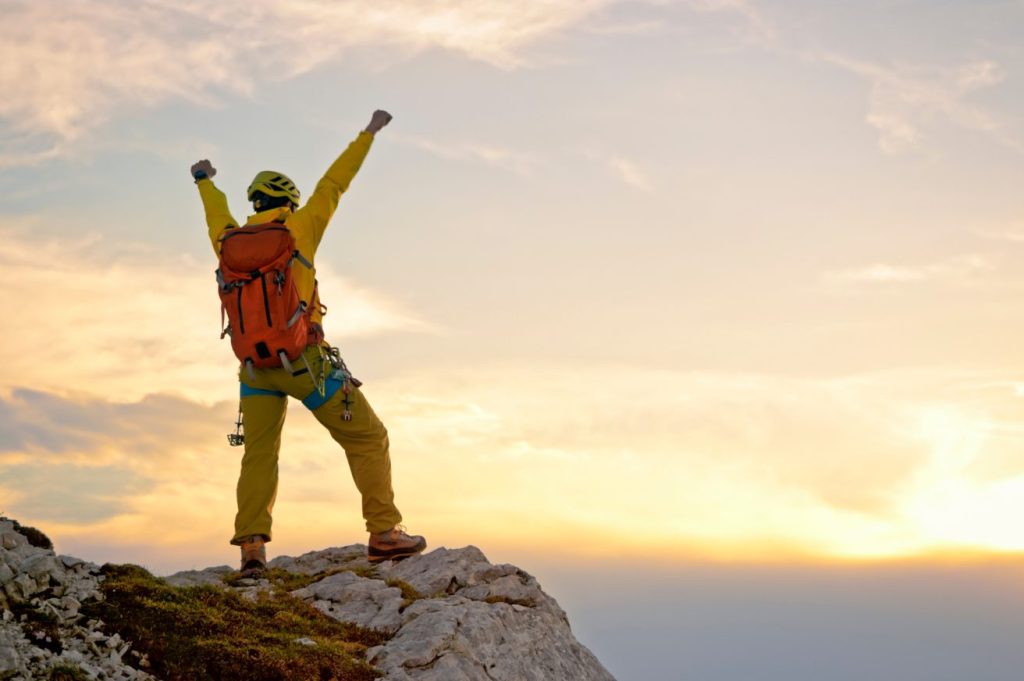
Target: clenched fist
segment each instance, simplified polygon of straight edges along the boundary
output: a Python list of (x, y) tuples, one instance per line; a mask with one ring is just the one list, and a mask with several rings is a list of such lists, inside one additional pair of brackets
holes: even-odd
[(375, 133), (387, 125), (392, 119), (392, 115), (383, 110), (376, 110), (372, 115), (371, 121), (365, 130), (366, 132)]
[(191, 173), (193, 177), (197, 181), (201, 179), (214, 177), (217, 171), (212, 165), (209, 160), (204, 159), (197, 162), (191, 166)]

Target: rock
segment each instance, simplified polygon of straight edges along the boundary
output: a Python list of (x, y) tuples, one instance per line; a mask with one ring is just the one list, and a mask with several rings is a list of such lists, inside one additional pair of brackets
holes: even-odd
[[(565, 613), (528, 573), (512, 565), (492, 565), (478, 548), (470, 547), (452, 550), (443, 548), (395, 563), (390, 561), (375, 568), (372, 579), (349, 572), (335, 573), (294, 592), (334, 619), (395, 633), (388, 643), (368, 650), (368, 660), (385, 674), (385, 681), (615, 681), (593, 654), (573, 637)], [(315, 565), (329, 571), (332, 559), (352, 563), (351, 553), (331, 549), (332, 554), (306, 554), (302, 558), (306, 565)], [(419, 595), (407, 604), (400, 588), (388, 585), (405, 583)]]
[(18, 603), (23, 603), (27, 601), (40, 589), (31, 576), (24, 573), (18, 573), (13, 580), (4, 585), (5, 590), (13, 602)]
[(295, 596), (311, 602), (318, 609), (337, 620), (392, 633), (397, 630), (401, 622), (402, 593), (400, 589), (388, 586), (384, 581), (362, 578), (351, 572), (342, 572), (328, 576), (304, 588), (291, 592)]
[(60, 608), (71, 616), (77, 616), (78, 612), (81, 607), (80, 601), (70, 596), (64, 596), (60, 601)]
[(317, 574), (334, 568), (345, 567), (362, 567), (369, 568), (370, 564), (366, 557), (366, 547), (362, 545), (353, 545), (344, 547), (334, 547), (319, 551), (309, 552), (298, 557), (280, 556), (269, 561), (268, 568), (279, 568), (290, 572), (309, 575)]
[[(44, 534), (33, 528), (23, 528), (7, 518), (0, 518), (0, 549), (0, 603), (4, 608), (0, 624), (0, 679), (49, 679), (51, 667), (61, 663), (75, 665), (90, 679), (153, 679), (123, 663), (122, 658), (131, 646), (116, 635), (109, 637), (100, 630), (101, 624), (92, 619), (82, 627), (79, 613), (83, 602), (99, 598), (100, 568), (75, 557), (55, 555)], [(20, 617), (7, 608), (18, 605)], [(106, 644), (102, 650), (96, 646), (96, 640)]]
[(577, 642), (566, 624), (560, 617), (539, 609), (502, 603), (488, 604), (458, 596), (417, 601), (404, 612), (402, 624), (396, 636), (384, 645), (368, 650), (368, 660), (383, 671), (387, 681), (475, 681), (479, 679), (498, 681), (615, 681), (589, 650)]
[(19, 571), (29, 575), (42, 587), (48, 586), (51, 582), (62, 583), (64, 579), (64, 570), (53, 555), (48, 552), (39, 552), (28, 557), (18, 566)]
[(13, 550), (20, 546), (20, 545), (27, 544), (27, 540), (12, 531), (5, 531), (0, 537), (0, 546), (7, 550)]
[(165, 578), (168, 583), (174, 586), (178, 586), (213, 585), (220, 586), (224, 584), (223, 578), (228, 575), (234, 572), (233, 568), (225, 565), (199, 570), (192, 570), (179, 572)]
[[(2, 626), (0, 629), (0, 676), (12, 670), (23, 670), (23, 665), (22, 658), (15, 643), (16, 638), (13, 630), (7, 626)], [(20, 630), (18, 630), (18, 636), (20, 639)]]
[(494, 565), (488, 562), (483, 553), (475, 547), (471, 546), (460, 549), (440, 548), (414, 559), (385, 563), (379, 570), (382, 575), (407, 582), (424, 596), (433, 596), (457, 594), (473, 600), (524, 605), (528, 607), (538, 608), (567, 621), (566, 615), (554, 599), (543, 592), (535, 579), (524, 571), (512, 565), (504, 564)]
[[(401, 561), (372, 565), (366, 559), (366, 546), (356, 545), (310, 552), (297, 557), (281, 556), (271, 561), (270, 567), (312, 577), (308, 586), (290, 592), (334, 619), (389, 634), (386, 642), (367, 651), (367, 659), (389, 681), (615, 681), (588, 649), (575, 640), (564, 612), (530, 574), (511, 564), (492, 565), (478, 548), (440, 549)], [(97, 620), (82, 621), (82, 606), (103, 597), (99, 587), (104, 578), (97, 565), (69, 556), (58, 556), (40, 543), (41, 532), (33, 529), (35, 545), (8, 519), (0, 518), (0, 606), (5, 606), (0, 627), (0, 680), (48, 678), (50, 668), (59, 663), (75, 664), (89, 679), (149, 679), (147, 657)], [(252, 600), (279, 587), (276, 573), (268, 578), (224, 581), (234, 571), (229, 565), (180, 572), (165, 579), (172, 586), (216, 585)], [(312, 638), (300, 637), (293, 640), (299, 646), (317, 646)], [(5, 607), (18, 605), (19, 618)], [(29, 635), (43, 638), (33, 644)]]
[(85, 561), (79, 558), (71, 556), (63, 555), (59, 555), (58, 558), (63, 564), (67, 568), (73, 568), (79, 565), (85, 564)]

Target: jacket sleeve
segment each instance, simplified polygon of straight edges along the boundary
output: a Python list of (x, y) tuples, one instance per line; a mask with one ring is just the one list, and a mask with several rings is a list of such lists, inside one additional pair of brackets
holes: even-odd
[(203, 203), (209, 236), (214, 250), (219, 256), (219, 239), (225, 230), (239, 226), (237, 222), (230, 213), (225, 195), (213, 183), (209, 178), (198, 181), (197, 186)]
[(315, 249), (321, 239), (341, 197), (359, 170), (370, 149), (373, 139), (373, 134), (363, 130), (357, 137), (335, 161), (328, 169), (304, 206), (294, 213), (293, 222), (295, 228), (309, 234)]

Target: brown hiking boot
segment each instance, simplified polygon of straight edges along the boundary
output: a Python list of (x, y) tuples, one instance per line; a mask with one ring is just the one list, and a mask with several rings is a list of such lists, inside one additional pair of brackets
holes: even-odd
[(406, 533), (404, 526), (397, 525), (390, 530), (379, 533), (371, 533), (368, 546), (368, 559), (371, 563), (375, 563), (387, 560), (397, 560), (411, 556), (423, 551), (427, 546), (425, 538), (417, 535), (411, 536)]
[(265, 545), (265, 538), (261, 535), (250, 535), (252, 536), (242, 538), (240, 546), (241, 550), (241, 566), (240, 571), (242, 576), (249, 577), (254, 577), (260, 575), (266, 569), (267, 563)]

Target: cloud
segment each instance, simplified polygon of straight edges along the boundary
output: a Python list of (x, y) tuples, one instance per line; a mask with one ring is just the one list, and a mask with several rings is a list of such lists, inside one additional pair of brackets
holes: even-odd
[[(1023, 438), (1024, 407), (1005, 377), (935, 370), (814, 379), (755, 374), (690, 372), (619, 366), (530, 365), (433, 367), (375, 382), (364, 390), (390, 430), (394, 484), (400, 509), (418, 530), (455, 539), (486, 535), (493, 546), (556, 546), (567, 533), (581, 539), (580, 553), (658, 547), (660, 555), (709, 552), (748, 557), (757, 550), (825, 555), (900, 555), (961, 545), (1009, 547), (1020, 540), (1011, 520), (1024, 512), (1024, 473), (1018, 455)], [(77, 541), (83, 537), (135, 544), (180, 567), (182, 546), (212, 562), (230, 531), (238, 454), (224, 442), (234, 403), (206, 404), (161, 394), (126, 403), (19, 389), (0, 401), (0, 493), (6, 511), (27, 522), (46, 518), (49, 530)], [(282, 447), (281, 486), (275, 516), (281, 552), (305, 550), (331, 536), (360, 536), (359, 502), (339, 448), (304, 409), (290, 413)], [(969, 522), (949, 522), (953, 514), (966, 519), (982, 513), (988, 524), (971, 531)], [(167, 527), (167, 509), (174, 509), (175, 526)]]
[(151, 394), (131, 403), (86, 396), (69, 397), (38, 390), (21, 388), (12, 390), (10, 396), (0, 398), (0, 461), (21, 461), (23, 455), (29, 455), (34, 462), (65, 463), (86, 466), (132, 461), (141, 465), (166, 452), (171, 441), (180, 445), (189, 440), (220, 441), (233, 414), (234, 401), (207, 406), (175, 396)]
[(0, 46), (0, 87), (19, 94), (0, 100), (0, 118), (6, 122), (5, 141), (0, 167), (37, 162), (60, 154), (90, 130), (133, 109), (176, 99), (212, 106), (223, 93), (249, 94), (261, 85), (286, 80), (366, 46), (397, 49), (399, 56), (438, 47), (507, 69), (527, 63), (520, 51), (528, 44), (574, 24), (607, 4), (609, 0), (529, 0), (517, 3), (458, 0), (440, 6), (408, 0), (380, 3), (369, 0), (280, 0), (256, 3), (234, 0), (219, 2), (150, 0), (128, 3), (111, 0), (82, 0), (73, 4), (57, 0), (25, 0), (4, 6), (5, 22), (17, 27)]
[(1015, 243), (1024, 243), (1024, 220), (1017, 220), (1004, 225), (975, 230), (975, 233), (980, 237), (993, 240)]
[[(218, 340), (220, 319), (212, 271), (215, 261), (159, 252), (150, 247), (108, 241), (96, 235), (44, 240), (16, 230), (0, 230), (0, 285), (6, 293), (0, 299), (0, 316), (17, 321), (17, 332), (0, 336), (0, 355), (18, 360), (9, 363), (0, 380), (0, 390), (26, 386), (64, 393), (82, 392), (130, 401), (155, 392), (187, 394), (207, 402), (230, 396), (238, 364), (227, 342)], [(324, 301), (345, 300), (325, 317), (325, 328), (332, 339), (373, 336), (401, 331), (424, 332), (433, 328), (379, 293), (354, 285), (324, 264), (317, 268)]]
[(604, 150), (594, 147), (587, 147), (580, 151), (583, 158), (601, 167), (628, 187), (634, 190), (644, 193), (653, 193), (655, 189), (654, 183), (648, 174), (635, 159), (629, 158), (618, 153)]
[(831, 53), (824, 53), (815, 57), (864, 78), (871, 85), (866, 122), (879, 132), (879, 147), (887, 153), (895, 154), (922, 148), (938, 123), (944, 123), (984, 134), (1008, 146), (1021, 150), (1021, 145), (992, 114), (969, 101), (970, 96), (977, 91), (996, 86), (1005, 79), (1005, 73), (999, 64), (990, 60), (971, 61), (956, 67), (921, 66), (901, 64), (884, 66)]
[(636, 190), (646, 193), (653, 193), (654, 189), (654, 185), (649, 177), (640, 167), (637, 163), (629, 159), (619, 156), (612, 155), (606, 162), (609, 169), (624, 183), (628, 186)]
[[(639, 540), (644, 533), (636, 518), (652, 518), (661, 543), (702, 547), (776, 544), (796, 546), (815, 553), (870, 555), (918, 550), (925, 544), (905, 515), (905, 496), (929, 488), (919, 477), (941, 445), (931, 424), (946, 415), (951, 431), (970, 443), (987, 428), (989, 407), (955, 400), (946, 379), (909, 374), (823, 379), (799, 379), (769, 375), (655, 371), (624, 367), (595, 367), (590, 370), (538, 366), (444, 371), (443, 380), (434, 375), (407, 376), (374, 386), (376, 401), (389, 424), (396, 450), (406, 452), (396, 465), (427, 486), (402, 493), (419, 512), (433, 513), (427, 497), (439, 495), (482, 521), (519, 508), (525, 528), (536, 513), (551, 523), (615, 544)], [(998, 457), (1020, 445), (1018, 439), (988, 443), (977, 459)], [(475, 495), (479, 479), (503, 480), (502, 493), (486, 487)], [(1021, 474), (1019, 465), (1004, 475)], [(443, 478), (430, 471), (449, 471)]]
[(208, 462), (227, 447), (225, 436), (234, 417), (235, 402), (226, 402), (208, 406), (169, 395), (150, 395), (132, 403), (85, 396), (68, 397), (38, 390), (18, 389), (0, 400), (0, 494), (6, 511), (44, 521), (77, 525), (95, 525), (136, 511), (138, 500), (159, 495), (212, 468)]
[(398, 142), (427, 152), (442, 159), (482, 164), (498, 167), (523, 176), (529, 175), (535, 168), (539, 160), (535, 154), (495, 145), (466, 142), (450, 142), (444, 143), (423, 137), (398, 133), (391, 138)]
[(995, 264), (990, 257), (978, 254), (968, 254), (947, 259), (943, 261), (916, 266), (906, 266), (878, 263), (863, 267), (828, 272), (824, 275), (826, 280), (833, 283), (849, 282), (875, 284), (899, 284), (950, 281), (955, 282), (967, 281), (995, 269)]
[(10, 508), (16, 508), (19, 515), (28, 516), (39, 520), (88, 525), (115, 517), (126, 510), (126, 501), (135, 495), (144, 494), (152, 490), (156, 483), (124, 469), (113, 467), (50, 465), (40, 464), (0, 467), (2, 475), (0, 487), (6, 491), (5, 502)]
[(738, 33), (744, 42), (764, 46), (768, 46), (774, 44), (777, 34), (775, 27), (752, 0), (684, 0), (686, 4), (696, 11), (707, 13), (728, 13), (736, 15), (743, 19), (743, 23)]

